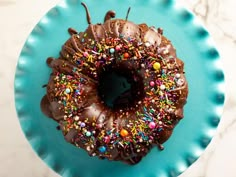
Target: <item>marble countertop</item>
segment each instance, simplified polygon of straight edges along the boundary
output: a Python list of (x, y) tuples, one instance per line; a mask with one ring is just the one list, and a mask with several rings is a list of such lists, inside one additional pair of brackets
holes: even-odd
[[(47, 11), (59, 2), (59, 0), (0, 0), (0, 53), (1, 59), (0, 70), (0, 84), (1, 88), (0, 95), (0, 113), (1, 117), (0, 132), (0, 160), (1, 164), (0, 171), (0, 177), (55, 177), (59, 176), (55, 172), (48, 168), (46, 164), (34, 153), (22, 132), (16, 114), (14, 103), (14, 95), (13, 88), (14, 76), (17, 60), (26, 38), (39, 20)], [(236, 49), (236, 22), (234, 18), (236, 15), (236, 0), (176, 0), (184, 5), (200, 18), (200, 19), (207, 28), (212, 36), (221, 55), (225, 71), (226, 85), (226, 99), (224, 112), (218, 129), (214, 138), (208, 147), (197, 161), (180, 176), (183, 177), (236, 177), (235, 167), (236, 161), (236, 143), (235, 139), (236, 135), (236, 82), (233, 81), (236, 75), (236, 71), (235, 67), (236, 63), (233, 53)]]

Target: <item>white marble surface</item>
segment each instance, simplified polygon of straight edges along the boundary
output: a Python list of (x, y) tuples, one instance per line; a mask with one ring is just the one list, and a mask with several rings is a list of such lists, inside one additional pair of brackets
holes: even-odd
[[(44, 162), (37, 157), (26, 140), (22, 132), (15, 112), (14, 101), (13, 85), (15, 68), (20, 51), (24, 43), (26, 38), (40, 18), (52, 7), (60, 1), (58, 0), (0, 0), (0, 54), (1, 58), (0, 71), (0, 84), (1, 88), (0, 95), (0, 113), (1, 117), (0, 132), (0, 177), (58, 177), (58, 175), (46, 166)], [(234, 18), (236, 15), (236, 0), (177, 0), (191, 10), (198, 16), (208, 29), (212, 36), (221, 54), (225, 71), (227, 90), (226, 88), (227, 95), (224, 113), (215, 137), (212, 142), (200, 158), (185, 172), (180, 177), (236, 177), (236, 172), (235, 168), (236, 160), (236, 106), (236, 74), (236, 57), (234, 53), (236, 49), (236, 22)]]

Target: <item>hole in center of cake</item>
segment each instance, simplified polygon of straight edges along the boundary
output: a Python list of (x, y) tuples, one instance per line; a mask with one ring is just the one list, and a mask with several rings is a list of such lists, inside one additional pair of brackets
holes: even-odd
[(133, 107), (141, 100), (144, 98), (144, 87), (143, 80), (139, 73), (134, 69), (120, 65), (116, 66), (109, 65), (107, 66), (102, 68), (98, 76), (99, 80), (98, 90), (98, 94), (104, 103), (109, 107), (113, 109), (125, 109)]

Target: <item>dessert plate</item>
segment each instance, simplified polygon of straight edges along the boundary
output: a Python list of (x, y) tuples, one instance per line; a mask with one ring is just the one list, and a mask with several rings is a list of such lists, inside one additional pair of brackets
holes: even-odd
[(40, 110), (40, 102), (42, 97), (46, 91), (42, 86), (48, 82), (50, 71), (46, 64), (46, 60), (48, 56), (58, 57), (62, 45), (70, 37), (66, 30), (70, 27), (74, 27), (77, 31), (84, 31), (87, 26), (85, 10), (81, 5), (79, 0), (65, 0), (49, 11), (40, 21), (33, 30), (26, 41), (19, 58), (15, 78), (15, 104), (19, 119), (22, 129), (31, 145), (40, 158), (59, 174), (66, 177), (159, 177), (178, 176), (199, 157), (211, 140), (219, 122), (223, 107), (224, 101), (224, 75), (221, 67), (219, 54), (212, 44), (207, 30), (202, 27), (191, 13), (171, 0), (119, 0), (121, 1), (103, 0), (96, 1), (90, 0), (83, 0), (89, 8), (91, 15), (92, 23), (103, 22), (104, 15), (107, 11), (112, 9), (117, 12), (116, 18), (125, 18), (128, 7), (132, 8), (128, 19), (136, 23), (146, 23), (150, 26), (163, 27), (165, 36), (170, 39), (177, 50), (177, 54), (185, 63), (186, 76), (189, 83), (189, 95), (187, 103), (184, 110), (185, 117), (176, 127), (173, 134), (169, 140), (164, 144), (165, 150), (160, 152), (156, 147), (138, 164), (134, 166), (130, 166), (119, 162), (110, 162), (107, 160), (100, 160), (96, 157), (89, 157), (86, 152), (71, 145), (65, 141), (60, 131), (56, 129), (57, 124), (52, 120), (46, 117)]

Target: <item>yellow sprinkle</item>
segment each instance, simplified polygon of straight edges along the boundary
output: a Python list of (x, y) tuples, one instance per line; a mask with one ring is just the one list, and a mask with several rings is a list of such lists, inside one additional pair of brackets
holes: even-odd
[(67, 96), (66, 100), (69, 100), (70, 99), (70, 95), (68, 94), (66, 94), (66, 98)]
[(68, 88), (69, 88), (72, 93), (73, 91), (73, 89), (69, 84)]
[(138, 126), (141, 132), (143, 132), (143, 127), (144, 126), (140, 125)]
[(91, 55), (88, 56), (88, 61), (91, 62), (93, 62), (93, 56)]
[(160, 70), (161, 65), (160, 64), (159, 62), (156, 62), (153, 64), (153, 68), (156, 70)]
[(135, 135), (137, 134), (136, 126), (135, 125), (131, 131), (132, 134)]

